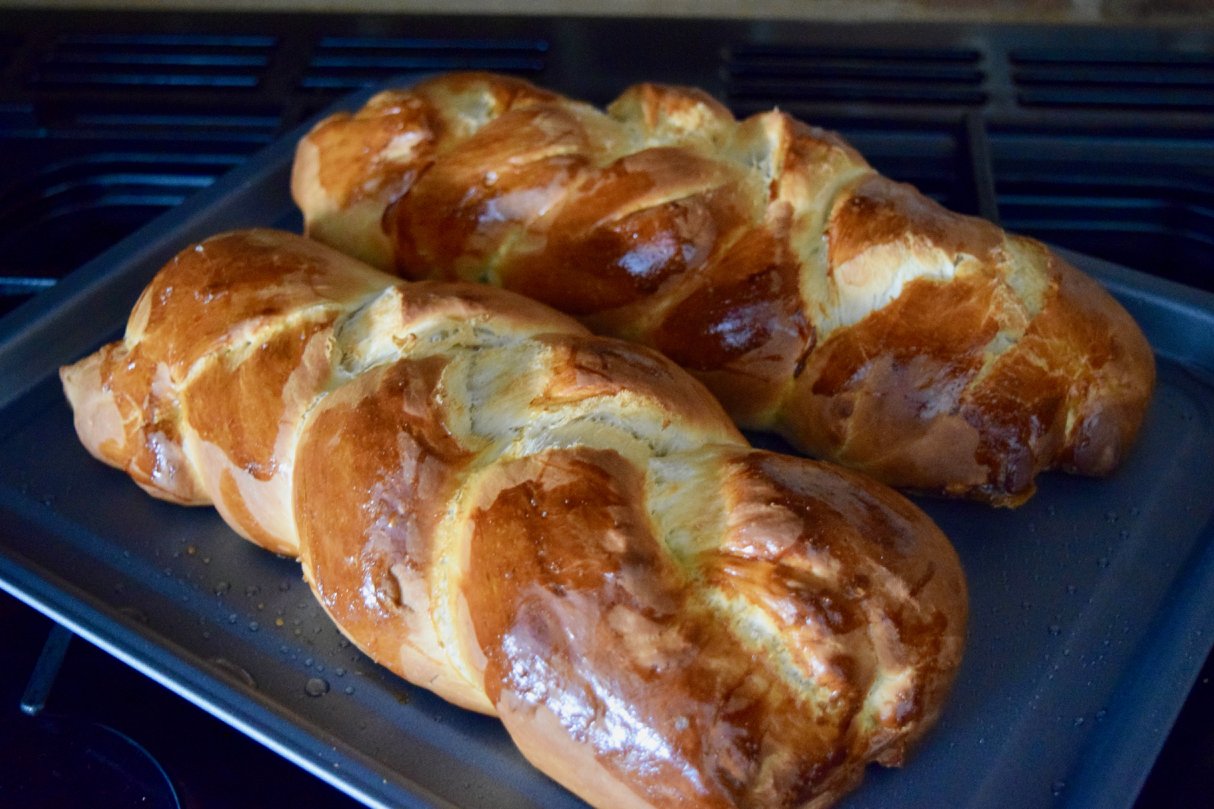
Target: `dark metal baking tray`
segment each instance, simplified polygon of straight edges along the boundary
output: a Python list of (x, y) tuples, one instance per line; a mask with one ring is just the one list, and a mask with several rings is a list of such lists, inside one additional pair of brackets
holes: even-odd
[[(227, 529), (213, 510), (180, 508), (147, 497), (123, 475), (92, 460), (77, 443), (55, 371), (117, 336), (144, 283), (177, 249), (225, 229), (257, 225), (300, 228), (286, 188), (296, 133), (72, 274), (61, 284), (0, 320), (0, 587), (371, 807), (581, 807), (585, 805), (524, 762), (497, 721), (458, 709), (384, 671), (348, 644), (314, 602), (295, 562), (258, 550)], [(1046, 474), (1037, 496), (1015, 512), (966, 503), (920, 500), (956, 545), (969, 577), (972, 615), (968, 650), (947, 711), (915, 756), (900, 772), (875, 768), (844, 806), (1130, 807), (1214, 640), (1214, 475), (1214, 296), (1075, 254), (1070, 259), (1106, 284), (1140, 321), (1159, 356), (1159, 385), (1144, 428), (1122, 470), (1103, 482)]]

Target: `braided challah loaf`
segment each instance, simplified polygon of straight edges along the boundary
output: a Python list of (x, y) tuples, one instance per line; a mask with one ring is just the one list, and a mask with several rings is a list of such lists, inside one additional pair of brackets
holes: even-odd
[(515, 79), (481, 74), (455, 74), (373, 97), (362, 110), (325, 119), (299, 144), (291, 187), (311, 236), (407, 278), (467, 279), (499, 284), (574, 315), (595, 331), (656, 347), (702, 380), (743, 428), (775, 430), (807, 453), (859, 469), (895, 486), (1016, 506), (1033, 493), (1037, 473), (1050, 467), (1099, 476), (1114, 470), (1137, 432), (1154, 385), (1153, 352), (1131, 317), (1100, 287), (1035, 241), (1006, 234), (985, 221), (950, 213), (911, 188), (881, 177), (839, 137), (775, 111), (740, 121), (703, 92), (651, 85), (631, 87), (603, 112)]
[(936, 719), (961, 655), (967, 612), (963, 574), (950, 544), (929, 519), (900, 495), (853, 472), (749, 448), (709, 392), (653, 350), (592, 335), (574, 321), (512, 293), (473, 284), (399, 282), (309, 239), (270, 230), (219, 235), (181, 253), (156, 276), (133, 310), (124, 339), (61, 371), (80, 437), (95, 456), (126, 471), (150, 493), (184, 503), (214, 503), (238, 532), (279, 553), (299, 554), (306, 578), (325, 609), (358, 646), (392, 670), (462, 706), (499, 715), (524, 754), (544, 771), (599, 807), (821, 807), (855, 785), (870, 760), (894, 765)]

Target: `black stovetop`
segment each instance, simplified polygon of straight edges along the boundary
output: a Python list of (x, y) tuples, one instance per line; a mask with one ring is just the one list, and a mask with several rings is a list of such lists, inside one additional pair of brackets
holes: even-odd
[[(515, 73), (595, 103), (605, 103), (632, 81), (650, 80), (694, 84), (709, 90), (741, 115), (778, 105), (800, 118), (841, 131), (881, 172), (916, 185), (955, 210), (982, 215), (1016, 231), (1155, 275), (1214, 291), (1214, 30), (908, 24), (859, 26), (783, 22), (334, 15), (152, 14), (0, 11), (0, 312), (1, 316), (352, 90), (438, 69), (484, 69)], [(353, 806), (351, 800), (83, 642), (74, 641), (42, 715), (23, 717), (17, 706), (51, 623), (11, 598), (0, 595), (0, 633), (12, 653), (0, 671), (1, 796), (3, 805), (67, 805), (74, 773), (91, 773), (111, 788), (92, 794), (87, 805), (149, 805), (168, 794), (181, 806), (259, 806), (297, 800), (308, 806)], [(1214, 705), (1207, 662), (1137, 803), (1138, 809), (1214, 805)]]

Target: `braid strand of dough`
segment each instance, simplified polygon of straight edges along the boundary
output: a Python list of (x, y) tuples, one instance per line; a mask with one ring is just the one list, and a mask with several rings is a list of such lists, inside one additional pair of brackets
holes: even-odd
[(751, 449), (707, 390), (656, 351), (592, 334), (573, 320), (517, 295), (482, 285), (399, 281), (301, 236), (262, 230), (218, 235), (182, 252), (156, 276), (133, 309), (124, 338), (60, 372), (82, 442), (96, 457), (127, 472), (151, 494), (183, 504), (214, 504), (237, 532), (273, 551), (300, 557), (305, 577), (329, 616), (360, 648), (389, 669), (461, 706), (499, 716), (527, 759), (595, 806), (606, 807), (822, 807), (858, 783), (868, 761), (894, 765), (937, 718), (962, 654), (967, 605), (963, 573), (951, 545), (927, 517), (902, 496), (862, 476), (820, 463)]
[(1137, 433), (1154, 385), (1153, 353), (1135, 322), (1102, 288), (1034, 240), (1011, 235), (982, 220), (951, 213), (913, 189), (880, 176), (841, 138), (774, 110), (739, 121), (703, 91), (646, 84), (630, 88), (603, 111), (509, 77), (452, 73), (405, 91), (382, 92), (356, 112), (323, 120), (299, 145), (291, 186), (311, 236), (406, 278), (465, 279), (501, 285), (572, 314), (595, 331), (656, 347), (705, 382), (741, 427), (779, 432), (804, 452), (861, 470), (897, 487), (1016, 506), (1032, 494), (1038, 472), (1051, 468), (1102, 476), (1115, 470)]

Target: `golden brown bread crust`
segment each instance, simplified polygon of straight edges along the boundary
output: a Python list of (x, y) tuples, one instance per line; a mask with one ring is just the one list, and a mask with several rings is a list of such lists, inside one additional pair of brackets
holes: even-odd
[(398, 281), (301, 237), (267, 230), (220, 235), (182, 253), (153, 280), (133, 313), (125, 338), (61, 372), (82, 440), (97, 457), (126, 470), (151, 492), (184, 502), (215, 501), (234, 528), (272, 550), (299, 554), (305, 575), (324, 608), (360, 648), (394, 671), (464, 707), (499, 715), (527, 758), (588, 801), (602, 807), (822, 807), (858, 783), (868, 761), (895, 765), (937, 718), (960, 659), (967, 617), (966, 584), (955, 553), (937, 527), (907, 499), (865, 477), (816, 462), (751, 449), (710, 394), (668, 359), (650, 349), (593, 335), (573, 320), (514, 294), (482, 285)]
[(512, 78), (482, 74), (453, 74), (372, 98), (361, 111), (324, 120), (299, 145), (292, 186), (310, 235), (405, 277), (486, 280), (574, 314), (595, 331), (656, 347), (704, 381), (741, 427), (779, 431), (803, 451), (865, 471), (897, 487), (1016, 505), (1033, 493), (1036, 474), (1051, 467), (1094, 476), (1111, 473), (1136, 435), (1154, 386), (1154, 355), (1138, 327), (1113, 298), (1033, 240), (1012, 236), (981, 220), (950, 213), (912, 189), (880, 177), (840, 138), (774, 111), (740, 121), (701, 91), (645, 84), (630, 88), (603, 112)]
[(383, 289), (383, 275), (306, 239), (285, 252), (276, 233), (253, 231), (239, 238), (214, 238), (177, 255), (147, 286), (131, 314), (124, 339), (61, 371), (79, 435), (94, 456), (125, 471), (154, 496), (187, 504), (213, 503), (240, 534), (278, 553), (297, 555), (298, 541), (284, 513), (290, 509), (290, 463), (294, 452), (293, 426), (329, 377), (327, 346), (336, 316)]

